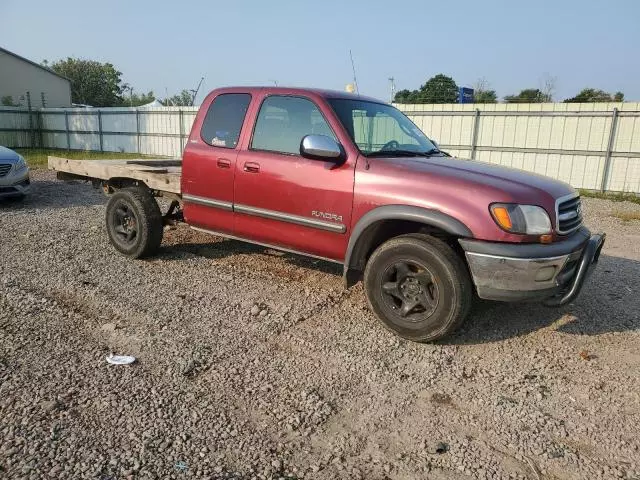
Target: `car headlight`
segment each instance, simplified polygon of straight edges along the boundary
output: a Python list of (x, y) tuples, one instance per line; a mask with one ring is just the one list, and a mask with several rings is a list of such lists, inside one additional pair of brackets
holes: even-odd
[(496, 222), (502, 229), (511, 233), (539, 235), (551, 233), (551, 222), (548, 213), (542, 207), (530, 205), (506, 204), (492, 204), (490, 207), (491, 214)]
[(14, 166), (16, 172), (19, 171), (23, 170), (27, 168), (27, 165), (24, 158), (21, 156), (19, 156), (18, 160), (15, 164), (15, 168)]

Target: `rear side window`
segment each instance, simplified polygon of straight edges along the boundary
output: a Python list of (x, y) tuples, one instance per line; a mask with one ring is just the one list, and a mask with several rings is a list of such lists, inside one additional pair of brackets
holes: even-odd
[(246, 113), (251, 99), (251, 95), (241, 93), (219, 94), (211, 104), (206, 114), (201, 130), (201, 139), (211, 146), (226, 148), (236, 148)]
[(325, 135), (335, 139), (335, 135), (319, 110), (313, 102), (305, 98), (284, 96), (270, 96), (265, 99), (261, 106), (256, 123), (251, 144), (251, 148), (255, 150), (263, 150), (289, 154), (300, 154), (300, 142), (304, 136), (312, 134)]

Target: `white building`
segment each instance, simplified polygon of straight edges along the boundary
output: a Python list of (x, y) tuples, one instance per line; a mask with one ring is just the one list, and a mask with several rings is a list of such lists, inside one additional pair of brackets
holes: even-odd
[(0, 47), (0, 105), (13, 104), (19, 104), (24, 107), (28, 106), (27, 93), (29, 91), (32, 108), (51, 107), (71, 107), (71, 89), (70, 80), (45, 67)]

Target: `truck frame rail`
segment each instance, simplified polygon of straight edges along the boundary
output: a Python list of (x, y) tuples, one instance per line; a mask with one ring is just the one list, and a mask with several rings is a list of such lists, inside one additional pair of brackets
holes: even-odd
[(74, 160), (61, 157), (48, 156), (48, 168), (57, 172), (57, 177), (62, 180), (84, 179), (86, 180), (107, 182), (113, 179), (127, 179), (143, 182), (149, 189), (181, 195), (181, 185), (182, 163), (180, 159), (125, 159), (103, 160)]

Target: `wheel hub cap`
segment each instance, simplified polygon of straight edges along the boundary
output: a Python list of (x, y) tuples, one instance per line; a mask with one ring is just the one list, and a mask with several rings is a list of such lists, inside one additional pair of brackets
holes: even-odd
[(439, 291), (436, 279), (427, 268), (413, 261), (400, 261), (388, 267), (383, 276), (381, 288), (385, 302), (403, 321), (414, 322), (422, 321), (431, 316), (439, 303)]
[(120, 241), (126, 244), (134, 242), (137, 235), (137, 222), (134, 214), (127, 204), (122, 203), (115, 208), (113, 216), (114, 228), (116, 234)]
[(408, 278), (403, 281), (400, 288), (405, 297), (414, 297), (420, 293), (421, 293), (422, 289), (420, 285), (416, 279), (412, 278)]

